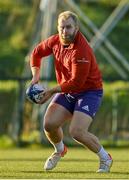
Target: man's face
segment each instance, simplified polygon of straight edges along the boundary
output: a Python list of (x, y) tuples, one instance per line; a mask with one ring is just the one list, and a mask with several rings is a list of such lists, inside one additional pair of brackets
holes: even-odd
[(78, 30), (78, 27), (76, 26), (74, 21), (71, 17), (67, 19), (63, 19), (63, 17), (59, 19), (58, 22), (58, 30), (61, 43), (65, 45), (68, 45), (73, 42), (76, 34)]

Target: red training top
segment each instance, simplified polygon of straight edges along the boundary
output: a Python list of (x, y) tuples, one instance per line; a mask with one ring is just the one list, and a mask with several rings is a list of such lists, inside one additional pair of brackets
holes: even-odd
[(39, 44), (36, 46), (31, 55), (30, 64), (33, 67), (40, 67), (41, 62), (41, 58), (47, 56), (51, 54), (53, 54), (55, 58), (55, 69), (57, 81), (59, 84), (62, 90), (62, 92), (67, 93), (76, 93), (83, 92), (87, 90), (93, 90), (102, 89), (102, 81), (101, 74), (97, 65), (96, 60), (91, 48), (88, 43), (86, 39), (81, 33), (82, 32), (78, 32), (76, 35), (74, 42), (72, 43), (67, 47), (63, 46), (60, 42), (58, 34), (54, 35), (43, 41)]

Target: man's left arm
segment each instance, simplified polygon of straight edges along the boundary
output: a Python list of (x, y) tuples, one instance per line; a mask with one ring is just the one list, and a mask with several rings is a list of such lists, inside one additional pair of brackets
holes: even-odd
[(43, 96), (43, 97), (39, 103), (39, 104), (43, 104), (44, 103), (49, 99), (56, 93), (62, 92), (61, 88), (58, 84), (56, 87), (49, 89), (44, 90), (44, 92), (40, 94), (44, 95)]

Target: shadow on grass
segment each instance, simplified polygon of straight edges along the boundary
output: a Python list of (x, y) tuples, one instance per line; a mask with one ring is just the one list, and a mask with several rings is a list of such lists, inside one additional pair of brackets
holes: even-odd
[[(45, 158), (37, 158), (33, 159), (27, 158), (16, 158), (18, 159), (13, 158), (9, 158), (5, 159), (6, 158), (1, 158), (0, 161), (33, 161), (31, 162), (35, 161), (33, 162), (38, 161), (46, 161), (47, 157)], [(68, 159), (63, 159), (60, 161), (65, 162), (98, 162), (98, 160), (94, 159), (96, 160), (90, 159), (88, 159), (84, 158), (86, 159), (82, 158), (84, 159), (76, 158), (66, 158)], [(129, 161), (128, 159), (124, 160), (120, 159), (122, 160), (114, 160), (114, 162), (123, 162), (128, 163)]]
[[(2, 159), (1, 157), (0, 161), (46, 161), (47, 157), (45, 158), (37, 158), (33, 159), (25, 158), (16, 158), (18, 159), (13, 158), (9, 158), (5, 159), (4, 158)], [(68, 158), (70, 159), (63, 159), (60, 161), (67, 162), (87, 162), (85, 161), (90, 162), (96, 162), (99, 160), (87, 159), (78, 159), (80, 158), (76, 159)]]
[(75, 174), (82, 173), (94, 173), (94, 171), (55, 171), (57, 170), (51, 171), (46, 171), (42, 170), (44, 171), (21, 171), (19, 172), (26, 173), (38, 173), (49, 174), (47, 173), (52, 174), (59, 174), (63, 173), (68, 174), (66, 173), (70, 174), (69, 173)]
[[(41, 170), (43, 171), (21, 171), (19, 172), (26, 173), (43, 173), (48, 174), (46, 173), (54, 174), (54, 173), (58, 174), (63, 173), (67, 174), (68, 172), (68, 174), (70, 173), (74, 174), (83, 173), (89, 174), (87, 173), (95, 173), (96, 175), (96, 172), (94, 171), (85, 171), (87, 170), (79, 171), (60, 171), (62, 170), (58, 171), (60, 170), (47, 171)], [(104, 173), (106, 174), (110, 174), (108, 175), (113, 174), (114, 174), (117, 175), (115, 174), (119, 175), (123, 175), (121, 174), (125, 175), (129, 175), (129, 172), (122, 172), (114, 171), (116, 172)]]
[[(89, 174), (95, 174), (96, 176), (96, 172), (94, 171), (60, 171), (62, 170), (47, 171), (41, 170), (43, 171), (39, 170), (41, 171), (14, 171), (12, 172), (19, 173), (30, 174), (31, 177), (33, 173), (34, 175), (35, 173), (34, 177), (37, 174), (44, 175), (51, 174), (55, 175), (53, 174), (57, 174), (58, 177), (58, 174), (62, 174), (62, 178), (59, 179), (64, 179), (63, 177), (64, 173), (67, 175), (69, 175), (69, 173), (74, 175), (75, 174), (83, 174), (83, 176), (85, 176)], [(109, 176), (112, 175), (124, 175), (128, 176), (129, 174), (129, 172), (121, 172), (113, 171), (115, 172), (106, 173), (102, 175), (108, 175), (108, 177), (95, 177), (96, 180), (97, 179), (111, 179), (113, 178)], [(4, 175), (0, 177), (1, 178), (21, 178), (23, 179), (22, 175), (13, 175), (15, 176), (9, 175)], [(87, 178), (90, 179), (94, 179), (94, 178), (90, 177), (92, 178)], [(39, 176), (38, 179), (41, 179)], [(128, 178), (124, 178), (122, 179), (127, 179)], [(81, 179), (83, 179), (82, 177)], [(118, 177), (117, 179), (119, 179)], [(119, 178), (121, 179), (123, 178)]]

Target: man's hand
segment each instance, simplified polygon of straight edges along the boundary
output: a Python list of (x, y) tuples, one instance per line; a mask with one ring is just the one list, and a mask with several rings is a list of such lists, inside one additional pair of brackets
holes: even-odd
[(37, 104), (43, 104), (44, 103), (53, 96), (53, 94), (60, 92), (61, 92), (61, 90), (60, 86), (57, 86), (51, 89), (45, 89), (44, 92), (41, 93), (42, 98), (41, 99), (39, 103)]
[(37, 104), (42, 104), (46, 102), (47, 100), (51, 98), (53, 94), (51, 90), (43, 90), (45, 91), (41, 93), (42, 98), (41, 99), (39, 103)]
[(38, 83), (39, 79), (38, 77), (34, 76), (32, 79), (30, 84), (32, 85)]

